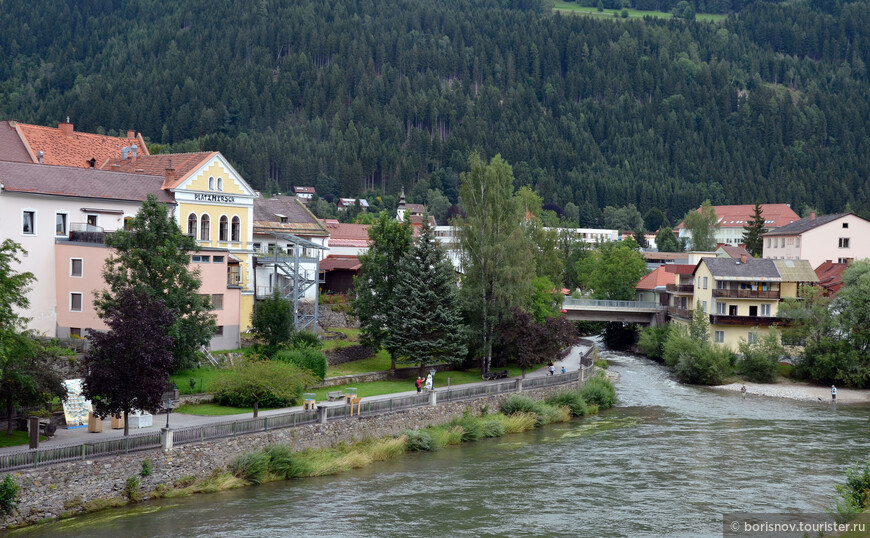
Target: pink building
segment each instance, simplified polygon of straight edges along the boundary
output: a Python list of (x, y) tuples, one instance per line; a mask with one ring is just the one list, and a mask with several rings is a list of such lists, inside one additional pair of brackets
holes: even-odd
[(801, 259), (808, 260), (815, 269), (828, 259), (844, 264), (857, 259), (870, 258), (870, 222), (850, 213), (845, 213), (817, 216), (812, 212), (810, 216), (778, 229), (764, 234), (763, 258), (796, 260)]

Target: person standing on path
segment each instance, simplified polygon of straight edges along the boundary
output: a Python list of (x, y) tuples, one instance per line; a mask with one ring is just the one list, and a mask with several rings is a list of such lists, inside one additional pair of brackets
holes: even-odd
[(747, 389), (744, 384), (741, 388), (742, 398), (745, 399), (747, 391)]
[(837, 394), (837, 390), (835, 386), (833, 384), (831, 388), (832, 401), (835, 402), (836, 400)]
[(425, 383), (425, 388), (429, 391), (433, 390), (433, 377), (431, 373), (427, 376)]
[(418, 376), (418, 377), (415, 384), (417, 393), (421, 393), (422, 389), (423, 380), (422, 377)]
[(564, 374), (566, 373), (566, 369), (564, 365), (561, 368), (561, 374), (565, 375)]

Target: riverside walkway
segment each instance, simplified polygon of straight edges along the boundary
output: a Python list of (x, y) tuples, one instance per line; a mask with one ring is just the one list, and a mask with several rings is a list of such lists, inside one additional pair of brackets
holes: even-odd
[[(59, 427), (51, 440), (40, 442), (40, 449), (49, 449), (55, 446), (68, 445), (79, 443), (91, 443), (113, 439), (123, 438), (123, 429), (109, 429), (106, 421), (103, 431), (98, 433), (88, 432), (86, 427), (71, 429)], [(170, 426), (173, 430), (199, 426), (207, 426), (232, 422), (252, 418), (251, 411), (241, 414), (214, 416), (206, 416), (177, 413), (170, 413)], [(590, 346), (579, 345), (573, 347), (563, 359), (556, 363), (557, 377), (563, 365), (568, 372), (575, 372), (581, 369), (581, 359)], [(153, 416), (152, 426), (146, 428), (130, 429), (130, 435), (152, 432), (158, 432), (166, 425), (166, 415), (160, 414)], [(416, 395), (416, 390), (372, 396), (362, 398), (362, 402), (375, 402)], [(302, 410), (302, 406), (258, 411), (258, 418), (280, 415)], [(484, 381), (459, 385), (451, 385), (451, 389), (502, 384), (503, 380)], [(22, 452), (28, 450), (26, 445), (0, 448), (0, 455)], [(526, 373), (526, 379), (544, 377), (548, 374), (546, 366)], [(448, 390), (446, 386), (437, 386), (442, 382), (447, 383), (436, 374), (434, 391), (438, 394), (438, 398)], [(324, 402), (317, 405), (328, 407), (345, 407), (341, 402)]]

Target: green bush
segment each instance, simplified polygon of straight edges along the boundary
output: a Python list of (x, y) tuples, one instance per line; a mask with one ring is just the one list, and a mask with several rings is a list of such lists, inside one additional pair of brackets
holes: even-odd
[(742, 341), (739, 346), (742, 357), (737, 364), (741, 373), (747, 376), (751, 381), (763, 383), (773, 383), (776, 379), (778, 361), (786, 356), (786, 350), (780, 345), (778, 335), (774, 330), (770, 330), (767, 334), (758, 341), (751, 344)]
[(504, 436), (506, 432), (504, 422), (498, 417), (489, 417), (481, 421), (481, 436), (485, 438), (492, 438)]
[(0, 511), (6, 514), (11, 514), (19, 500), (20, 486), (8, 473), (0, 484)]
[(455, 418), (447, 424), (448, 428), (457, 426), (461, 427), (463, 431), (461, 440), (464, 442), (473, 442), (479, 440), (483, 435), (482, 418), (472, 416), (466, 409), (466, 413), (460, 418)]
[(663, 359), (664, 347), (670, 333), (670, 324), (659, 327), (650, 327), (642, 331), (638, 340), (637, 346), (644, 354), (650, 358), (658, 360)]
[(304, 348), (321, 349), (323, 344), (320, 338), (316, 335), (308, 331), (302, 330), (296, 330), (290, 338), (290, 344), (292, 348), (300, 349)]
[(147, 477), (151, 475), (152, 473), (152, 465), (150, 460), (149, 459), (145, 459), (142, 463), (142, 469), (140, 473), (141, 477)]
[(294, 364), (311, 372), (320, 380), (325, 379), (327, 368), (327, 361), (323, 354), (317, 349), (312, 347), (304, 347), (298, 349), (284, 350), (280, 351), (275, 354), (274, 359), (286, 363)]
[(570, 418), (569, 412), (565, 412), (563, 408), (547, 404), (541, 404), (538, 411), (536, 425), (539, 426), (555, 423), (562, 422)]
[(268, 461), (267, 468), (270, 473), (280, 478), (286, 479), (304, 476), (307, 474), (308, 470), (304, 464), (299, 459), (295, 457), (294, 452), (290, 446), (282, 444), (276, 444), (268, 446), (265, 450), (265, 453), (268, 457)]
[(292, 364), (278, 361), (246, 359), (243, 363), (228, 370), (222, 371), (212, 385), (216, 400), (221, 404), (237, 407), (252, 407), (257, 400), (262, 407), (286, 407), (294, 404), (306, 387), (316, 382), (316, 378), (307, 370)]
[(266, 452), (256, 452), (243, 455), (234, 459), (230, 464), (229, 469), (232, 474), (238, 478), (245, 480), (253, 484), (260, 484), (265, 476), (266, 472), (269, 469), (270, 457)]
[(515, 413), (538, 413), (540, 410), (541, 403), (523, 395), (512, 395), (502, 403), (500, 409), (503, 414), (507, 415), (511, 415)]
[(594, 404), (600, 408), (605, 409), (612, 407), (616, 401), (616, 390), (612, 382), (603, 375), (596, 375), (585, 382), (583, 386), (580, 390), (580, 395), (587, 405)]
[(407, 437), (406, 448), (409, 451), (435, 451), (437, 447), (433, 440), (431, 435), (426, 430), (406, 430), (401, 434)]
[(137, 502), (141, 500), (142, 496), (141, 492), (139, 491), (140, 487), (140, 480), (138, 476), (135, 475), (128, 478), (125, 484), (124, 495), (132, 502)]
[(681, 326), (673, 326), (669, 333), (663, 349), (663, 357), (666, 364), (673, 369), (678, 380), (684, 383), (707, 385), (721, 384), (730, 373), (734, 357), (732, 352), (727, 348), (711, 345), (706, 338), (706, 327), (692, 327), (693, 334)]
[(571, 412), (572, 416), (579, 417), (585, 416), (589, 414), (589, 408), (580, 390), (565, 390), (547, 399), (546, 403), (556, 406), (563, 406), (568, 407)]
[(853, 469), (851, 468), (847, 470), (847, 480), (845, 485), (836, 485), (835, 488), (837, 494), (835, 498), (835, 507), (838, 513), (844, 516), (850, 516), (863, 512), (868, 503), (868, 493), (870, 493), (870, 460), (864, 464), (863, 468), (859, 465)]
[(778, 374), (783, 377), (791, 379), (794, 367), (792, 364), (781, 362), (779, 362), (776, 366)]

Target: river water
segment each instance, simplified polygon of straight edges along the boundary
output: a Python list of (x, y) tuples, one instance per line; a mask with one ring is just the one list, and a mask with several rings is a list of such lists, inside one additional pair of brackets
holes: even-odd
[(620, 376), (618, 406), (595, 417), (430, 453), (408, 455), (337, 476), (276, 483), (215, 494), (145, 503), (134, 507), (93, 514), (28, 530), (27, 535), (76, 536), (325, 536), (722, 536), (722, 512), (822, 512), (832, 504), (834, 485), (843, 482), (846, 468), (868, 458), (868, 407), (804, 403), (727, 393), (675, 383), (662, 367), (642, 358), (606, 351), (602, 354)]

